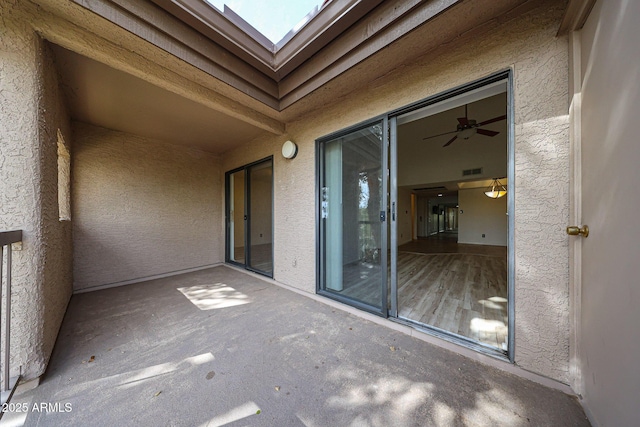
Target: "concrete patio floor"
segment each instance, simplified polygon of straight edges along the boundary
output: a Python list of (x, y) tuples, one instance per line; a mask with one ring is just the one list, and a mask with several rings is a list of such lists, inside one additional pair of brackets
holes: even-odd
[(589, 426), (587, 420), (576, 398), (478, 362), (225, 266), (152, 281), (72, 296), (48, 370), (37, 388), (16, 394), (11, 402), (28, 411), (5, 414), (0, 425), (57, 426), (393, 426)]

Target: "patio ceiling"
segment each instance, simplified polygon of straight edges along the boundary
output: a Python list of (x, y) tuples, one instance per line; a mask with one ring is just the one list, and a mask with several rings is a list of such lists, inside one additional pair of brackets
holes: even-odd
[(71, 116), (75, 120), (101, 127), (195, 148), (216, 154), (226, 151), (258, 136), (266, 131), (257, 127), (157, 86), (129, 74), (63, 48), (53, 45), (54, 52), (63, 90)]

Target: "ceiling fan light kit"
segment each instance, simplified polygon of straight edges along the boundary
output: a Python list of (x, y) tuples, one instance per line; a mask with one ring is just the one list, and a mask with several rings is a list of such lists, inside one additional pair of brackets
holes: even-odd
[(498, 178), (494, 178), (492, 184), (488, 187), (484, 193), (488, 197), (494, 199), (501, 198), (507, 194), (507, 190), (505, 186), (500, 182)]
[(499, 134), (499, 132), (487, 129), (479, 128), (482, 126), (501, 121), (506, 119), (506, 115), (500, 116), (478, 123), (476, 120), (468, 118), (468, 105), (465, 105), (465, 117), (457, 118), (458, 122), (457, 127), (455, 131), (447, 132), (423, 138), (424, 140), (450, 134), (457, 134), (442, 146), (446, 147), (453, 143), (456, 139), (460, 138), (464, 140), (467, 140), (477, 134), (484, 135), (484, 136), (493, 137)]

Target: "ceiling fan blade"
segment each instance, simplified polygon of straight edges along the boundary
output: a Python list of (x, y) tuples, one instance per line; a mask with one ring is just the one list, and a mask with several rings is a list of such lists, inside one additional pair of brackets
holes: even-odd
[(478, 124), (477, 125), (477, 126), (481, 126), (499, 121), (504, 120), (505, 120), (507, 116), (505, 115), (497, 117), (487, 120)]
[(457, 118), (458, 121), (460, 125), (465, 126), (469, 124), (469, 121), (467, 117), (462, 117), (464, 118)]
[(430, 136), (428, 137), (423, 138), (423, 140), (429, 139), (437, 137), (454, 133), (459, 132), (456, 130), (454, 131), (452, 131), (439, 134)]
[(499, 134), (499, 132), (495, 131), (477, 128), (476, 131), (479, 134), (491, 137), (493, 137)]
[(444, 145), (443, 146), (443, 147), (447, 147), (448, 146), (455, 141), (458, 137), (457, 135), (455, 136), (451, 139)]

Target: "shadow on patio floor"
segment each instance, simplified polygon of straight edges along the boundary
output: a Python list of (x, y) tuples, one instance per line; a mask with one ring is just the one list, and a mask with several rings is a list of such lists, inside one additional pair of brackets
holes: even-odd
[(319, 426), (589, 426), (577, 399), (376, 324), (227, 267), (222, 266), (203, 271), (111, 289), (76, 295), (71, 300), (47, 373), (38, 388), (14, 396), (12, 403), (28, 409), (26, 413), (5, 414), (0, 425), (53, 426)]

